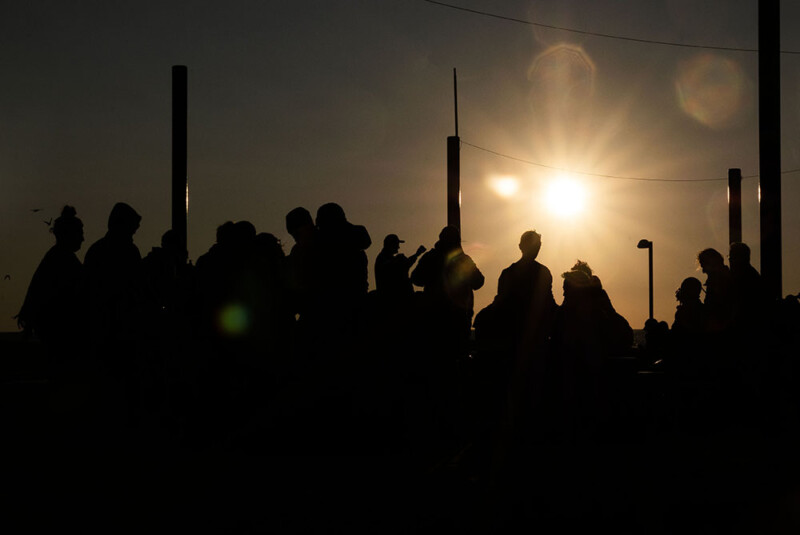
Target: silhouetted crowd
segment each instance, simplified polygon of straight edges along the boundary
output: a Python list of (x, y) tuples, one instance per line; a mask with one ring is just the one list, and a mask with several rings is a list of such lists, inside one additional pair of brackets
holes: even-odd
[[(215, 244), (192, 265), (172, 230), (143, 258), (133, 239), (142, 218), (129, 204), (117, 203), (110, 212), (107, 234), (88, 248), (83, 265), (75, 255), (83, 243), (83, 223), (68, 205), (52, 226), (56, 241), (36, 270), (17, 321), (25, 334), (47, 346), (52, 382), (87, 378), (92, 387), (86, 406), (94, 429), (112, 428), (134, 433), (156, 430), (171, 435), (187, 448), (248, 448), (252, 451), (294, 453), (394, 453), (408, 455), (417, 466), (430, 467), (468, 453), (476, 473), (497, 474), (515, 452), (543, 443), (561, 444), (635, 438), (646, 420), (669, 432), (702, 433), (730, 424), (768, 426), (773, 431), (793, 430), (798, 407), (795, 358), (800, 314), (797, 295), (776, 302), (767, 297), (744, 243), (731, 244), (728, 267), (719, 251), (707, 248), (697, 257), (707, 282), (688, 276), (676, 291), (677, 307), (672, 325), (650, 318), (645, 326), (646, 339), (635, 343), (633, 328), (615, 309), (600, 280), (583, 260), (563, 274), (563, 303), (555, 304), (551, 271), (536, 260), (543, 242), (537, 231), (526, 231), (519, 240), (521, 258), (502, 271), (492, 303), (474, 315), (474, 292), (484, 286), (484, 276), (462, 248), (459, 230), (448, 225), (430, 250), (420, 245), (410, 257), (400, 253), (401, 238), (389, 233), (374, 263), (375, 289), (369, 290), (367, 249), (373, 243), (366, 227), (349, 222), (338, 203), (325, 204), (313, 215), (301, 206), (286, 214), (286, 229), (295, 241), (288, 253), (273, 234), (258, 231), (249, 221), (226, 222), (218, 227)], [(637, 405), (636, 374), (659, 376), (659, 396), (649, 409)]]

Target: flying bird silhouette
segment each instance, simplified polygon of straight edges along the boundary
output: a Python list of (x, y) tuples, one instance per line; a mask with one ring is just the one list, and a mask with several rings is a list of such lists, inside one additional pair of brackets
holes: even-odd
[(3, 280), (10, 280), (11, 278), (10, 274), (6, 274), (3, 278)]
[(31, 209), (30, 211), (35, 213), (40, 211), (43, 209), (39, 208), (34, 208), (36, 209)]
[(43, 222), (49, 226), (51, 226), (53, 221), (53, 220), (52, 216), (49, 220), (43, 220)]

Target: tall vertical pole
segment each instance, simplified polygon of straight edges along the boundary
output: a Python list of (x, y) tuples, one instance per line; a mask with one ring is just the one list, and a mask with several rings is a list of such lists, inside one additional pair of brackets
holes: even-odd
[(461, 233), (460, 210), (461, 199), (460, 186), (460, 139), (458, 135), (457, 81), (456, 74), (456, 68), (453, 69), (455, 112), (455, 136), (449, 136), (447, 139), (447, 225), (456, 227)]
[(742, 242), (742, 220), (741, 197), (741, 169), (735, 168), (728, 169), (728, 193), (729, 215), (729, 243)]
[(649, 319), (654, 319), (654, 305), (653, 270), (653, 244), (651, 240), (648, 248), (649, 270)]
[(758, 0), (759, 84), (759, 138), (760, 172), (759, 192), (760, 204), (761, 271), (767, 293), (774, 299), (780, 299), (782, 295), (782, 247), (781, 224), (781, 180), (780, 85), (780, 0)]
[(182, 251), (187, 251), (188, 187), (187, 152), (187, 139), (188, 77), (186, 66), (177, 65), (172, 67), (172, 83), (173, 87), (172, 100), (172, 227)]

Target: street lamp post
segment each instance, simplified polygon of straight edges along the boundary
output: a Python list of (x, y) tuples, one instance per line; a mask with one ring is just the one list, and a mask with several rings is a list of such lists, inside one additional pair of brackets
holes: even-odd
[(642, 249), (648, 249), (649, 263), (649, 319), (654, 319), (653, 302), (653, 241), (642, 239), (637, 243), (637, 248)]

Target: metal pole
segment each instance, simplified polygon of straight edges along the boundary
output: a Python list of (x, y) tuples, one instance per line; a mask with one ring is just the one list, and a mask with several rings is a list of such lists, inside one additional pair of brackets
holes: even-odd
[(447, 225), (456, 227), (461, 234), (460, 209), (461, 200), (460, 183), (460, 139), (458, 136), (458, 117), (456, 69), (454, 67), (453, 72), (454, 94), (455, 118), (455, 136), (449, 136), (447, 139)]
[(457, 136), (449, 136), (447, 139), (447, 224), (456, 227), (460, 234), (461, 229), (460, 218), (460, 138)]
[(457, 96), (458, 98), (457, 87), (457, 75), (455, 67), (453, 70), (454, 95), (454, 104), (455, 126), (455, 135), (457, 138), (459, 134), (458, 129), (458, 101)]
[(654, 298), (653, 275), (653, 245), (651, 241), (648, 249), (649, 253), (649, 318), (652, 319), (654, 318)]
[(729, 214), (729, 243), (742, 242), (742, 222), (741, 199), (741, 169), (736, 168), (728, 169), (728, 192)]
[(172, 82), (173, 86), (172, 101), (172, 228), (183, 251), (187, 251), (188, 188), (187, 149), (188, 70), (186, 66), (177, 65), (172, 67)]
[(759, 136), (760, 170), (759, 188), (760, 207), (761, 272), (766, 292), (774, 299), (782, 299), (782, 247), (781, 224), (781, 173), (780, 74), (780, 0), (758, 0), (759, 82)]

